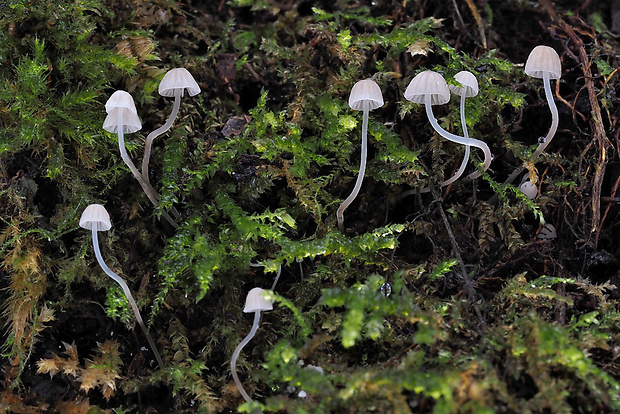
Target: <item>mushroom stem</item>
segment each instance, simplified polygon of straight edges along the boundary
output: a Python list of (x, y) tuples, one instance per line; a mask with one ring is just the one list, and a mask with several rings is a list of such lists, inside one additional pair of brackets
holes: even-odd
[(553, 138), (557, 130), (559, 122), (559, 113), (552, 94), (550, 82), (550, 76), (549, 72), (543, 72), (543, 81), (545, 93), (546, 98), (552, 115), (552, 123), (550, 129), (544, 139), (544, 140), (538, 147), (533, 154), (531, 159), (534, 163), (538, 157), (545, 149), (549, 144)]
[(351, 204), (358, 194), (362, 184), (365, 173), (367, 153), (367, 134), (369, 114), (369, 109), (365, 108), (363, 110), (362, 137), (361, 159), (359, 173), (354, 188), (352, 192), (339, 207), (337, 211), (337, 219), (339, 230), (344, 231), (344, 218), (343, 214), (345, 209)]
[(178, 114), (180, 107), (182, 89), (176, 89), (174, 95), (175, 97), (173, 109), (165, 124), (159, 128), (153, 131), (147, 136), (144, 149), (144, 153), (142, 165), (142, 176), (145, 182), (150, 184), (148, 169), (151, 152), (152, 144), (155, 138), (167, 132), (171, 127)]
[[(548, 72), (543, 72), (543, 81), (546, 99), (547, 99), (552, 118), (552, 123), (550, 128), (542, 143), (539, 144), (539, 145), (530, 158), (531, 162), (536, 162), (540, 155), (549, 144), (553, 138), (557, 130), (559, 123), (559, 113), (552, 94), (550, 82), (550, 76)], [(505, 181), (505, 183), (510, 184), (524, 171), (524, 167), (517, 167)], [(497, 199), (497, 195), (495, 195), (487, 202), (494, 203)]]
[(131, 306), (137, 321), (146, 337), (149, 344), (160, 367), (163, 368), (164, 366), (163, 362), (154, 342), (147, 329), (143, 321), (136, 303), (125, 281), (120, 276), (116, 274), (108, 267), (104, 261), (99, 247), (97, 226), (92, 226), (92, 238), (95, 255), (100, 266), (108, 276), (120, 285), (125, 295)]
[(241, 341), (234, 351), (232, 356), (231, 363), (231, 372), (235, 383), (239, 391), (245, 400), (247, 402), (252, 401), (251, 397), (248, 395), (239, 379), (236, 369), (236, 363), (242, 349), (247, 345), (257, 332), (259, 326), (260, 320), (261, 312), (257, 310), (255, 312), (253, 324), (251, 329), (247, 336)]
[[(470, 153), (470, 145), (465, 145), (465, 153), (461, 164), (459, 168), (455, 174), (450, 178), (442, 183), (442, 186), (446, 186), (458, 180), (463, 173), (465, 169), (469, 159)], [(460, 98), (460, 111), (461, 123), (464, 137), (469, 138), (465, 117), (465, 103), (466, 95), (463, 93)], [(476, 178), (475, 176), (471, 179)]]
[[(425, 97), (425, 105), (427, 116), (431, 124), (435, 131), (448, 140), (464, 145), (470, 145), (481, 149), (484, 153), (484, 160), (482, 168), (484, 171), (488, 168), (491, 162), (492, 158), (489, 147), (482, 141), (471, 138), (458, 136), (447, 131), (440, 126), (434, 116), (432, 111), (431, 100), (431, 95), (427, 94)], [(477, 177), (478, 172), (474, 172), (467, 177), (469, 179), (473, 179)]]
[[(125, 147), (124, 134), (123, 129), (122, 110), (119, 116), (117, 133), (120, 153), (123, 160), (139, 183), (145, 193), (153, 205), (157, 207), (160, 197), (156, 190), (147, 182), (135, 166), (128, 154)], [(162, 211), (162, 217), (175, 229), (179, 226), (169, 215), (166, 211)]]

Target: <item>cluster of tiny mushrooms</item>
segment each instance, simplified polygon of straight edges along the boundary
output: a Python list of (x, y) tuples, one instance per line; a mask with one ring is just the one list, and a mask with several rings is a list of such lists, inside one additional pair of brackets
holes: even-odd
[[(442, 187), (453, 183), (463, 174), (469, 158), (470, 146), (483, 150), (484, 159), (480, 169), (468, 175), (467, 179), (472, 180), (480, 176), (489, 166), (492, 160), (491, 152), (485, 142), (469, 137), (465, 117), (465, 98), (477, 96), (479, 90), (477, 79), (471, 72), (463, 71), (456, 74), (454, 78), (460, 86), (448, 85), (440, 73), (427, 70), (416, 75), (405, 90), (404, 97), (409, 101), (425, 105), (426, 113), (431, 125), (438, 134), (446, 139), (465, 146), (465, 154), (460, 166), (453, 176), (443, 182)], [(102, 127), (107, 131), (117, 134), (120, 153), (122, 158), (154, 206), (158, 205), (160, 196), (150, 183), (148, 168), (153, 140), (170, 129), (179, 111), (181, 99), (186, 91), (192, 97), (200, 92), (200, 87), (189, 72), (182, 67), (167, 72), (160, 83), (159, 92), (162, 96), (175, 98), (173, 110), (166, 123), (149, 134), (146, 139), (141, 171), (136, 168), (125, 149), (124, 134), (139, 131), (142, 126), (131, 94), (120, 90), (113, 93), (105, 105), (107, 116)], [(384, 105), (382, 93), (378, 84), (371, 79), (364, 79), (354, 84), (349, 97), (349, 107), (363, 112), (361, 158), (359, 173), (352, 192), (338, 208), (336, 216), (339, 229), (344, 229), (344, 211), (355, 199), (362, 185), (366, 165), (369, 112)], [(561, 78), (561, 63), (557, 52), (550, 47), (540, 45), (532, 50), (525, 65), (525, 74), (535, 78), (542, 78), (546, 97), (552, 116), (552, 123), (549, 131), (532, 155), (530, 160), (533, 164), (549, 144), (557, 131), (559, 116), (551, 91), (550, 80)], [(91, 231), (94, 251), (98, 262), (104, 272), (120, 285), (151, 348), (160, 367), (164, 367), (163, 361), (144, 323), (137, 306), (125, 281), (105, 264), (99, 248), (98, 232), (110, 230), (111, 226), (110, 216), (101, 204), (91, 204), (83, 212), (79, 225)], [(244, 389), (236, 372), (236, 361), (243, 347), (254, 337), (259, 325), (261, 312), (273, 309), (272, 302), (265, 298), (265, 290), (255, 286), (248, 294), (243, 312), (254, 313), (254, 321), (251, 330), (234, 351), (230, 364), (232, 376), (239, 391), (246, 401), (252, 400)], [(432, 106), (446, 104), (450, 101), (451, 92), (460, 97), (460, 115), (463, 137), (449, 132), (439, 125), (433, 114)], [(519, 188), (527, 198), (533, 199), (539, 193), (536, 183), (524, 178)], [(162, 216), (173, 228), (177, 227), (176, 219), (181, 216), (173, 209), (169, 212), (163, 211)], [(539, 233), (539, 238), (547, 239), (556, 237), (556, 232), (552, 225), (546, 224)], [(505, 181), (511, 184), (525, 169), (520, 166)]]

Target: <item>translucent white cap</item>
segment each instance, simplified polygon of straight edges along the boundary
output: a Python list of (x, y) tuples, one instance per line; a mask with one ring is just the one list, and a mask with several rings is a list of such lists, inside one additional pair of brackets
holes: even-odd
[(384, 103), (381, 90), (378, 84), (374, 81), (370, 79), (364, 79), (356, 83), (351, 90), (349, 101), (349, 106), (355, 110), (373, 110), (382, 106)]
[(88, 206), (83, 212), (79, 222), (80, 227), (91, 230), (95, 227), (96, 231), (107, 231), (111, 229), (111, 224), (110, 217), (105, 207), (99, 204), (92, 204)]
[(257, 287), (250, 290), (246, 298), (245, 306), (242, 312), (249, 313), (260, 311), (268, 311), (273, 309), (272, 303), (263, 297), (264, 290)]
[(118, 90), (113, 93), (108, 100), (105, 105), (106, 111), (109, 114), (113, 109), (118, 108), (125, 108), (137, 116), (137, 112), (134, 101), (131, 95), (127, 92), (122, 90)]
[(450, 90), (457, 96), (473, 97), (478, 94), (479, 90), (478, 82), (475, 76), (471, 72), (467, 71), (459, 71), (454, 77), (462, 86), (449, 85)]
[(548, 73), (550, 79), (560, 79), (562, 71), (560, 58), (558, 54), (553, 48), (542, 45), (538, 45), (530, 53), (526, 62), (525, 69), (525, 73), (530, 76), (536, 78), (543, 78), (544, 73)]
[(537, 237), (539, 239), (541, 239), (548, 240), (557, 238), (557, 233), (556, 229), (552, 224), (548, 223), (546, 223), (541, 229)]
[(112, 133), (117, 133), (119, 122), (119, 118), (122, 114), (121, 122), (123, 133), (132, 133), (141, 129), (142, 127), (139, 117), (135, 114), (126, 108), (115, 108), (110, 110), (105, 120), (104, 119), (103, 129)]
[(184, 68), (176, 68), (168, 71), (161, 80), (159, 87), (159, 94), (165, 97), (174, 97), (176, 91), (180, 90), (181, 97), (183, 96), (186, 88), (189, 95), (193, 96), (201, 92), (201, 89), (191, 74)]
[(446, 82), (442, 75), (433, 71), (424, 71), (414, 77), (408, 86), (404, 94), (406, 99), (415, 103), (425, 103), (425, 97), (430, 94), (431, 100), (431, 105), (435, 105), (448, 103), (450, 99), (450, 91)]
[(536, 185), (531, 182), (531, 181), (527, 180), (521, 184), (519, 188), (520, 190), (526, 197), (530, 199), (534, 199), (537, 195), (538, 190)]

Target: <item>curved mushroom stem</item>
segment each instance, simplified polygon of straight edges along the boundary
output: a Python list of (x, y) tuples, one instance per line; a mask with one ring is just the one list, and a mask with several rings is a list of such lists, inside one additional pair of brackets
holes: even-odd
[[(460, 166), (456, 173), (450, 178), (442, 183), (442, 187), (450, 184), (458, 180), (463, 173), (465, 169), (469, 159), (470, 151), (470, 145), (466, 145), (464, 157)], [(461, 123), (464, 137), (469, 138), (466, 122), (465, 115), (465, 101), (466, 97), (464, 92), (461, 96), (460, 105), (460, 111)], [(478, 177), (472, 177), (473, 179)]]
[(531, 159), (534, 163), (538, 157), (544, 150), (549, 144), (553, 138), (557, 130), (559, 122), (559, 115), (558, 110), (553, 97), (550, 84), (550, 78), (548, 72), (543, 72), (543, 79), (545, 94), (552, 116), (552, 123), (550, 129), (544, 139), (544, 140), (538, 147), (533, 154)]
[(241, 351), (254, 336), (256, 333), (259, 326), (261, 313), (260, 311), (255, 311), (254, 319), (252, 327), (248, 334), (240, 343), (236, 348), (233, 353), (231, 361), (231, 372), (235, 383), (239, 391), (245, 400), (247, 402), (252, 401), (251, 397), (248, 395), (239, 379), (236, 369), (236, 363), (238, 358)]
[[(123, 160), (139, 183), (145, 193), (153, 205), (157, 207), (160, 197), (156, 190), (147, 182), (145, 181), (143, 176), (137, 169), (126, 151), (124, 137), (122, 117), (122, 112), (120, 113), (118, 122), (117, 133), (120, 153)], [(169, 215), (166, 211), (162, 211), (162, 217), (175, 229), (179, 226)]]
[(107, 275), (120, 285), (125, 295), (131, 306), (137, 321), (146, 337), (149, 344), (160, 367), (163, 368), (164, 366), (163, 362), (154, 342), (147, 329), (142, 319), (136, 303), (125, 281), (120, 276), (116, 274), (107, 266), (102, 257), (98, 241), (98, 231), (94, 225), (92, 228), (92, 236), (93, 246), (98, 263)]
[(182, 89), (176, 89), (174, 97), (175, 97), (173, 109), (165, 124), (159, 128), (151, 132), (147, 137), (145, 143), (143, 160), (142, 165), (142, 175), (146, 183), (150, 183), (148, 169), (152, 146), (154, 139), (168, 131), (171, 127), (178, 114), (180, 106)]
[[(535, 162), (540, 155), (549, 144), (553, 138), (557, 130), (559, 123), (559, 113), (552, 94), (549, 75), (546, 71), (543, 75), (543, 81), (546, 99), (547, 99), (552, 118), (552, 123), (550, 128), (542, 143), (537, 148), (532, 155), (531, 162)], [(511, 183), (524, 171), (524, 167), (517, 167), (505, 181), (505, 183)], [(493, 203), (498, 199), (494, 195), (488, 202)]]
[(369, 110), (365, 108), (363, 111), (362, 136), (361, 161), (359, 173), (354, 188), (352, 192), (339, 207), (337, 211), (337, 218), (338, 226), (341, 231), (344, 231), (344, 218), (343, 214), (345, 209), (351, 204), (358, 194), (362, 184), (365, 173), (367, 153), (367, 132), (368, 126)]
[[(425, 106), (428, 119), (433, 127), (440, 135), (449, 140), (460, 144), (473, 146), (481, 149), (484, 153), (484, 160), (482, 168), (484, 171), (488, 168), (491, 162), (492, 158), (490, 150), (485, 142), (476, 139), (458, 136), (443, 129), (437, 122), (432, 111), (431, 100), (431, 96), (427, 94), (425, 98)], [(466, 177), (470, 179), (476, 178), (477, 171)]]

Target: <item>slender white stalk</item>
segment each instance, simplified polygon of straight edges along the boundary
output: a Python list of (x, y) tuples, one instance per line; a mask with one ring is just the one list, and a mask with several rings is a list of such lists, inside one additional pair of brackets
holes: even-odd
[[(547, 134), (532, 155), (531, 162), (536, 162), (540, 155), (549, 144), (557, 131), (559, 123), (559, 113), (552, 94), (549, 73), (544, 71), (543, 76), (543, 81), (546, 99), (547, 99), (552, 118), (552, 124)], [(505, 181), (505, 183), (511, 183), (524, 171), (524, 167), (517, 167)], [(498, 197), (494, 196), (488, 202), (495, 202)]]
[(540, 154), (542, 153), (549, 144), (553, 138), (557, 130), (559, 123), (559, 115), (558, 110), (553, 97), (550, 84), (550, 77), (549, 72), (543, 72), (543, 82), (544, 86), (545, 94), (552, 116), (552, 123), (550, 129), (544, 139), (544, 140), (538, 147), (533, 154), (531, 159), (534, 163)]
[(144, 153), (142, 165), (142, 176), (146, 183), (150, 183), (148, 169), (152, 146), (154, 139), (168, 131), (171, 127), (178, 114), (180, 106), (182, 89), (177, 89), (175, 92), (175, 97), (173, 109), (165, 124), (159, 128), (153, 131), (147, 136), (144, 149)]
[(241, 351), (254, 336), (256, 333), (259, 326), (260, 320), (261, 312), (257, 310), (255, 312), (253, 324), (251, 329), (247, 336), (246, 336), (236, 348), (233, 353), (231, 361), (231, 372), (235, 383), (239, 391), (243, 397), (247, 402), (252, 401), (251, 397), (248, 395), (239, 379), (236, 369), (236, 363)]
[(367, 153), (367, 134), (369, 113), (369, 109), (365, 108), (363, 111), (362, 136), (361, 161), (359, 173), (354, 188), (352, 192), (339, 207), (337, 211), (337, 219), (339, 230), (344, 231), (344, 218), (343, 214), (345, 209), (351, 204), (358, 194), (362, 184), (365, 173)]
[[(123, 128), (122, 111), (120, 111), (117, 130), (119, 149), (123, 160), (139, 183), (145, 193), (153, 205), (157, 207), (160, 197), (160, 196), (154, 188), (149, 183), (145, 181), (142, 175), (135, 166), (128, 154), (125, 147), (124, 135)], [(162, 217), (175, 229), (179, 226), (169, 215), (166, 211), (162, 211)]]
[(125, 295), (131, 306), (137, 321), (146, 337), (149, 344), (160, 367), (163, 368), (164, 366), (163, 362), (154, 342), (147, 329), (143, 321), (136, 303), (125, 281), (118, 275), (113, 272), (105, 263), (101, 254), (99, 247), (97, 225), (92, 225), (92, 238), (95, 255), (100, 266), (108, 276), (120, 285)]
[[(425, 105), (427, 116), (432, 126), (440, 135), (449, 140), (460, 144), (473, 146), (481, 149), (484, 153), (484, 160), (482, 168), (484, 171), (488, 168), (491, 162), (492, 158), (488, 145), (482, 141), (476, 139), (463, 137), (453, 134), (447, 131), (440, 126), (434, 116), (432, 110), (430, 93), (425, 96)], [(472, 179), (472, 177), (478, 172), (474, 172), (466, 178)]]
[[(442, 187), (450, 184), (458, 180), (463, 173), (465, 169), (469, 159), (470, 153), (470, 145), (465, 145), (465, 153), (461, 164), (459, 168), (455, 174), (450, 178), (442, 183)], [(465, 104), (466, 94), (463, 92), (461, 96), (460, 103), (460, 115), (463, 134), (464, 138), (469, 138), (466, 122), (465, 115)]]

